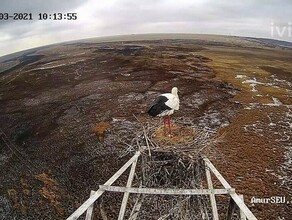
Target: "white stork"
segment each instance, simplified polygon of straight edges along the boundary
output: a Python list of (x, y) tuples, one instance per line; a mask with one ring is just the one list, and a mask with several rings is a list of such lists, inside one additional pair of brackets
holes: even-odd
[(154, 117), (156, 116), (163, 117), (164, 125), (164, 129), (166, 126), (166, 118), (163, 116), (168, 116), (168, 121), (169, 133), (171, 133), (171, 123), (170, 114), (171, 116), (174, 112), (174, 110), (179, 110), (179, 102), (178, 91), (177, 87), (173, 87), (171, 91), (171, 93), (165, 93), (158, 96), (154, 101), (148, 111), (147, 111), (149, 115)]

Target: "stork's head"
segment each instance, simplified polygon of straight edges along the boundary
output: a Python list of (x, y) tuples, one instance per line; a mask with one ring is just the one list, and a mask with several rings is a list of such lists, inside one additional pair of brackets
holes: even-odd
[(176, 96), (178, 96), (178, 91), (177, 87), (173, 87), (171, 93)]

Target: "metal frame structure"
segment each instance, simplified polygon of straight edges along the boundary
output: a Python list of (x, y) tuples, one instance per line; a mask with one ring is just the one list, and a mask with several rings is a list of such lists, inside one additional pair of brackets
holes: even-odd
[[(213, 220), (219, 220), (218, 212), (217, 208), (215, 195), (221, 194), (226, 194), (230, 196), (230, 202), (226, 216), (226, 220), (231, 220), (234, 215), (235, 209), (238, 208), (240, 214), (236, 217), (240, 220), (257, 220), (257, 219), (245, 204), (242, 195), (238, 195), (235, 191), (228, 183), (210, 161), (207, 157), (203, 158), (205, 165), (208, 189), (169, 189), (147, 188), (137, 188), (131, 187), (135, 172), (137, 161), (142, 152), (137, 151), (134, 156), (127, 161), (107, 182), (102, 185), (100, 185), (98, 191), (91, 191), (90, 196), (78, 209), (67, 218), (67, 220), (74, 220), (79, 218), (86, 210), (86, 220), (90, 220), (92, 219), (94, 203), (105, 191), (117, 192), (124, 193), (124, 194), (119, 213), (118, 220), (123, 220), (126, 209), (128, 199), (130, 193), (139, 194), (173, 195), (209, 195), (210, 197)], [(131, 168), (126, 187), (112, 186), (112, 185), (131, 165)], [(211, 171), (219, 181), (223, 185), (224, 189), (214, 189), (211, 177)], [(135, 204), (130, 216), (129, 220), (136, 220), (141, 204)]]

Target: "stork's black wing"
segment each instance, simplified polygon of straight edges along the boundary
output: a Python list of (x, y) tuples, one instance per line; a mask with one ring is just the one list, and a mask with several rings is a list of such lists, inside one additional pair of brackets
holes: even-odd
[(168, 100), (168, 98), (164, 96), (160, 95), (162, 96), (158, 96), (154, 101), (151, 106), (148, 110), (149, 111), (147, 111), (149, 115), (154, 117), (158, 115), (164, 111), (167, 110), (171, 110), (171, 108), (165, 104)]

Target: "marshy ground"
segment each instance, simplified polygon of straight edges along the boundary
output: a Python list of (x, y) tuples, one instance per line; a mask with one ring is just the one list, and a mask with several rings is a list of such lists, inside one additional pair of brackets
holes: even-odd
[[(130, 156), (122, 157), (126, 148), (141, 127), (136, 117), (145, 122), (152, 121), (156, 123), (158, 119), (153, 119), (144, 114), (147, 107), (158, 94), (170, 91), (173, 86), (178, 86), (181, 106), (179, 111), (174, 114), (173, 121), (186, 120), (199, 127), (209, 129), (223, 137), (216, 150), (220, 156), (214, 154), (210, 159), (237, 192), (245, 196), (245, 202), (259, 219), (289, 219), (292, 214), (291, 204), (251, 204), (251, 197), (268, 198), (272, 196), (284, 196), (288, 199), (292, 199), (291, 159), (292, 103), (291, 96), (292, 50), (257, 40), (247, 38), (195, 35), (148, 35), (123, 37), (102, 42), (96, 39), (50, 46), (38, 49), (1, 61), (0, 66), (0, 122), (1, 126), (0, 153), (0, 219), (63, 219), (68, 216), (88, 198), (90, 191), (108, 180)], [(109, 207), (109, 217), (117, 217), (117, 211)]]

